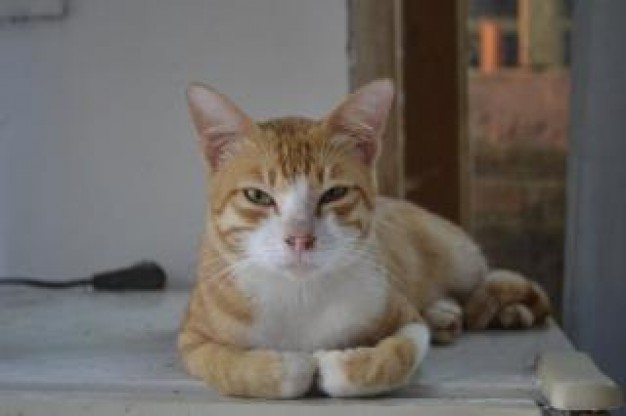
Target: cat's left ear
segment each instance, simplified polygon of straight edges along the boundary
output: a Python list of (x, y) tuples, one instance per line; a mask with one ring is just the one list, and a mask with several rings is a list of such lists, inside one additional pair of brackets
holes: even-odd
[(384, 132), (388, 116), (394, 97), (394, 86), (392, 81), (388, 79), (380, 79), (372, 82), (362, 87), (353, 93), (328, 116), (325, 121), (334, 136), (340, 140), (349, 140), (353, 143), (364, 163), (370, 166), (374, 164), (380, 151), (382, 136)]
[(208, 163), (214, 171), (219, 169), (228, 156), (234, 153), (246, 137), (251, 137), (255, 132), (257, 127), (253, 120), (251, 119), (231, 101), (226, 97), (212, 88), (195, 82), (187, 88), (187, 99), (192, 120), (196, 129), (201, 148)]

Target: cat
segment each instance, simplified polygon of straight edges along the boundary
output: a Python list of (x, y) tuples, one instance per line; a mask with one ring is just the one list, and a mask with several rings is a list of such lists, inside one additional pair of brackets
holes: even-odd
[(366, 85), (349, 96), (326, 117), (316, 120), (291, 116), (256, 123), (220, 92), (201, 84), (191, 84), (186, 93), (189, 110), (208, 169), (209, 207), (197, 267), (197, 280), (179, 331), (178, 346), (185, 370), (227, 395), (268, 398), (295, 398), (315, 387), (330, 396), (339, 397), (382, 394), (404, 386), (426, 355), (431, 342), (452, 343), (464, 328), (480, 329), (492, 326), (526, 328), (542, 322), (550, 312), (549, 298), (537, 284), (510, 270), (490, 270), (478, 246), (457, 226), (407, 201), (377, 196), (375, 168), (388, 113), (394, 98), (393, 82), (383, 79)]

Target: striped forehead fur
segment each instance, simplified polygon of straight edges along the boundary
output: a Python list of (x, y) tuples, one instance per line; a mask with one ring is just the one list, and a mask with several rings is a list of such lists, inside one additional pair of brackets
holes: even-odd
[(271, 152), (276, 158), (277, 166), (283, 177), (295, 177), (299, 175), (309, 175), (315, 167), (319, 168), (324, 161), (320, 160), (328, 144), (323, 131), (323, 126), (321, 122), (301, 117), (286, 117), (258, 123), (261, 133), (260, 138), (265, 146), (269, 146)]

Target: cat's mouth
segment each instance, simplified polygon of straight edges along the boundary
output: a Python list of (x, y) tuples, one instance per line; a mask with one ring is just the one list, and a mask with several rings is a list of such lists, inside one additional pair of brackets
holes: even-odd
[(295, 274), (305, 274), (310, 273), (318, 269), (318, 268), (315, 264), (311, 263), (301, 262), (298, 262), (294, 263), (288, 263), (287, 268), (289, 271)]
[(294, 253), (290, 257), (286, 263), (286, 269), (292, 274), (299, 275), (303, 275), (311, 273), (319, 269), (319, 266), (313, 260), (309, 254), (305, 253)]

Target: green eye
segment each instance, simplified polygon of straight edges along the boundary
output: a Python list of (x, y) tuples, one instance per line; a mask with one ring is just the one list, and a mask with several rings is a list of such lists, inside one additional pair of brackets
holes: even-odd
[(257, 205), (268, 206), (273, 206), (275, 203), (273, 199), (270, 195), (263, 191), (259, 189), (255, 188), (247, 188), (243, 190), (243, 192), (245, 197), (252, 203)]
[(331, 188), (324, 193), (320, 199), (320, 204), (324, 204), (339, 200), (345, 196), (348, 192), (348, 187), (342, 186), (337, 186)]

